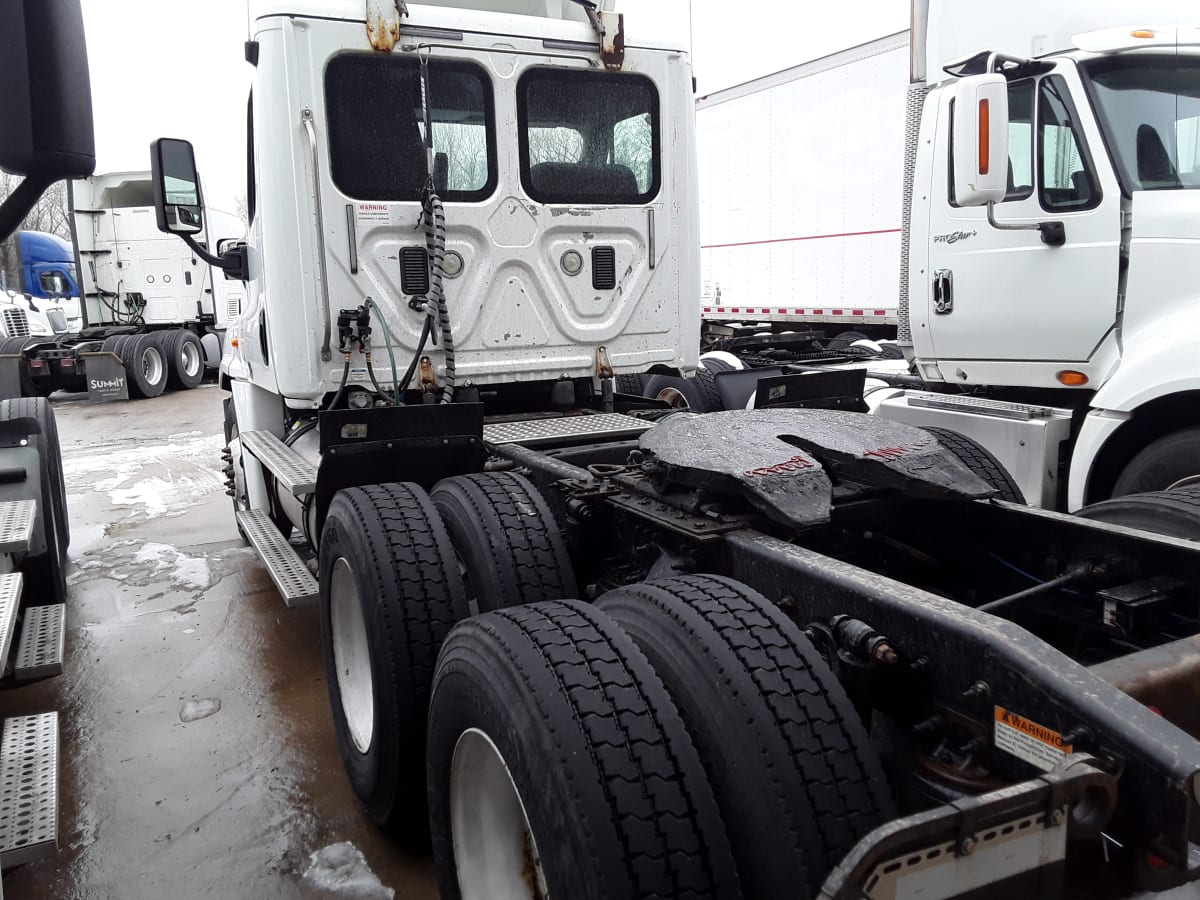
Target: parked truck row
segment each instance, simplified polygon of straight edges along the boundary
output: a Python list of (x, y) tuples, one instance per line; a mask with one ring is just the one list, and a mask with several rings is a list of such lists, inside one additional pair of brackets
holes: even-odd
[[(4, 312), (4, 342), (0, 344), (0, 375), (5, 396), (47, 396), (57, 390), (87, 392), (91, 398), (103, 400), (159, 396), (166, 388), (195, 388), (206, 372), (219, 366), (226, 323), (240, 314), (244, 294), (238, 281), (214, 277), (208, 262), (191, 249), (161, 235), (155, 226), (152, 189), (149, 172), (119, 172), (68, 181), (73, 242), (38, 232), (20, 231), (5, 244), (6, 282), (14, 284), (13, 313)], [(233, 216), (210, 208), (206, 211), (212, 236), (200, 235), (200, 247), (212, 252), (242, 239), (245, 227)]]
[[(937, 0), (915, 4), (900, 250), (900, 378), (921, 387), (869, 404), (862, 367), (777, 367), (700, 355), (699, 178), (690, 61), (681, 47), (650, 39), (604, 2), (413, 4), (344, 0), (264, 0), (253, 9), (249, 237), (216, 263), (246, 281), (246, 304), (220, 368), (227, 402), (225, 465), (235, 518), (289, 604), (317, 601), (334, 725), (349, 781), (369, 817), (416, 846), (431, 839), (443, 897), (1126, 897), (1195, 882), (1200, 736), (1193, 708), (1200, 601), (1200, 499), (1188, 485), (1116, 498), (1100, 472), (1097, 434), (1129, 436), (1109, 462), (1121, 475), (1158, 441), (1155, 397), (1188, 397), (1190, 107), (1200, 40), (1184, 4), (1143, 4), (1134, 23), (1120, 4), (1012, 5), (983, 17)], [(194, 245), (205, 224), (195, 158), (187, 141), (160, 139), (151, 150), (158, 227)], [(712, 384), (754, 396), (704, 415), (619, 390), (618, 376), (694, 377), (719, 370)], [(1175, 309), (1154, 353), (1142, 354), (1137, 309)], [(1066, 486), (1074, 516), (1025, 506)], [(970, 416), (998, 424), (1012, 451), (1002, 456)], [(1166, 434), (1195, 427), (1178, 405)], [(760, 340), (793, 353), (803, 336)], [(899, 405), (939, 417), (902, 423)]]

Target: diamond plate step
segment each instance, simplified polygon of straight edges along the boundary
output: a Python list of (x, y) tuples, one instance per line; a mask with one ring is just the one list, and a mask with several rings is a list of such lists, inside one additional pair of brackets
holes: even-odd
[(495, 445), (515, 443), (531, 445), (589, 438), (609, 438), (638, 435), (650, 429), (654, 423), (622, 414), (608, 414), (547, 418), (521, 421), (485, 424), (483, 431), (484, 442)]
[(262, 431), (251, 431), (240, 434), (241, 446), (258, 459), (293, 496), (299, 497), (315, 491), (317, 474), (315, 468), (291, 449), (273, 433)]
[(26, 609), (14, 667), (14, 676), (17, 681), (25, 681), (59, 675), (63, 670), (65, 623), (65, 604), (30, 607)]
[(36, 500), (30, 499), (0, 502), (0, 553), (13, 553), (27, 551), (31, 545), (36, 515)]
[(1023, 421), (1050, 416), (1057, 412), (1070, 412), (1055, 408), (960, 395), (936, 394), (915, 394), (911, 393), (905, 396), (909, 406), (921, 408), (940, 409), (974, 413), (980, 415)]
[(19, 572), (0, 575), (0, 671), (5, 666), (16, 628), (17, 614), (24, 580)]
[(10, 718), (3, 721), (3, 732), (0, 738), (0, 866), (7, 868), (32, 862), (54, 854), (58, 848), (58, 756), (59, 734), (57, 712)]
[(237, 521), (262, 560), (285, 603), (288, 607), (315, 599), (319, 592), (318, 583), (296, 552), (275, 527), (266, 512), (259, 510), (241, 510), (236, 513)]

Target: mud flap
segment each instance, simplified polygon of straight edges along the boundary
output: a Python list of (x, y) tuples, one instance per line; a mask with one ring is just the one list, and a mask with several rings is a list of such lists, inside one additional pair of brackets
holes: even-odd
[(23, 354), (7, 354), (0, 357), (0, 399), (17, 399), (21, 397), (21, 367), (27, 364)]
[(357, 410), (338, 410), (321, 413), (319, 419), (321, 456), (317, 476), (317, 534), (322, 530), (326, 513), (337, 491), (351, 487), (398, 482), (416, 483), (427, 489), (443, 477), (482, 471), (487, 457), (483, 439), (483, 404), (456, 403)]
[(82, 359), (89, 400), (103, 402), (129, 400), (126, 371), (121, 360), (116, 354), (109, 352), (88, 352), (79, 354)]

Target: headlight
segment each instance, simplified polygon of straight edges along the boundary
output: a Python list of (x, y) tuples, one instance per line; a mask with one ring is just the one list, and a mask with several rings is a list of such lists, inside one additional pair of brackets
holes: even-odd
[(31, 320), (29, 323), (30, 334), (36, 336), (50, 336), (54, 333), (46, 323), (36, 320)]

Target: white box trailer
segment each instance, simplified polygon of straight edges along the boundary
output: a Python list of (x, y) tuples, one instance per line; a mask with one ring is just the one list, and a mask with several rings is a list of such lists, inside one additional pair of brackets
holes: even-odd
[(909, 65), (908, 32), (902, 32), (703, 97), (697, 103), (702, 279), (701, 317), (705, 323), (762, 323), (823, 325), (828, 338), (850, 329), (878, 338), (895, 336), (898, 303), (906, 97)]

